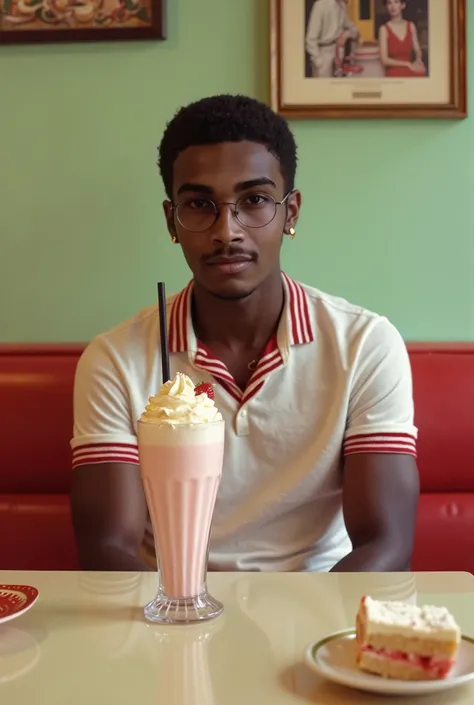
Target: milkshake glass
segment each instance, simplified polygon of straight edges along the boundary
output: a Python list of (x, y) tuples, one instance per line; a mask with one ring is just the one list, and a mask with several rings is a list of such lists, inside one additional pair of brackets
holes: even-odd
[(205, 393), (195, 394), (193, 382), (186, 375), (178, 373), (174, 379), (162, 385), (158, 395), (150, 399), (146, 410), (138, 422), (138, 438), (141, 474), (154, 536), (159, 581), (157, 597), (144, 607), (145, 617), (150, 621), (164, 623), (189, 623), (213, 618), (222, 612), (223, 605), (209, 594), (207, 588), (207, 569), (209, 542), (212, 519), (223, 466), (225, 424), (212, 399)]

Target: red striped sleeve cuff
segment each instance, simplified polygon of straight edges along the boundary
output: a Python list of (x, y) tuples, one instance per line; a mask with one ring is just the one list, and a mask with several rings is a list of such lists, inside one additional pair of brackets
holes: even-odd
[(416, 438), (410, 434), (402, 433), (380, 433), (378, 434), (364, 434), (354, 435), (346, 438), (344, 442), (344, 455), (348, 455), (358, 453), (384, 453), (407, 454), (417, 457)]
[(138, 445), (122, 443), (98, 443), (78, 446), (72, 450), (72, 465), (73, 469), (82, 465), (116, 462), (129, 463), (139, 465)]

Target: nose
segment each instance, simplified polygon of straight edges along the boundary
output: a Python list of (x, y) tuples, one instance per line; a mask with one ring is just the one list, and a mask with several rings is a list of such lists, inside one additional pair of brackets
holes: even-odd
[(219, 215), (211, 231), (211, 237), (214, 245), (218, 246), (227, 245), (243, 241), (245, 237), (241, 225), (234, 214), (236, 207), (232, 204), (222, 204), (219, 208)]

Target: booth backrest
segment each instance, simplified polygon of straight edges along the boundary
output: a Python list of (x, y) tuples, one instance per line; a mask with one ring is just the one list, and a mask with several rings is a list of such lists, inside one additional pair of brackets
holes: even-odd
[[(0, 568), (74, 568), (77, 564), (70, 518), (68, 496), (71, 485), (71, 454), (69, 444), (73, 423), (72, 399), (75, 368), (84, 345), (0, 345)], [(474, 572), (474, 344), (457, 344), (414, 343), (408, 345), (413, 372), (416, 424), (419, 429), (418, 454), (422, 493), (420, 503), (413, 569), (420, 570), (466, 570)], [(18, 543), (7, 540), (8, 536), (17, 536)]]

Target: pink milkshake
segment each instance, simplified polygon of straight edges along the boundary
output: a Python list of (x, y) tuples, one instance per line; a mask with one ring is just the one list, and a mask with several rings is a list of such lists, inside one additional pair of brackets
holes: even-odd
[(162, 386), (158, 395), (150, 399), (147, 408), (138, 423), (138, 436), (141, 473), (153, 529), (159, 574), (159, 588), (157, 597), (145, 607), (145, 616), (152, 621), (171, 623), (198, 621), (216, 616), (222, 611), (222, 605), (208, 594), (206, 582), (209, 538), (214, 507), (222, 473), (225, 424), (213, 401), (205, 393), (196, 395), (192, 381), (185, 375), (178, 373), (174, 379)]

